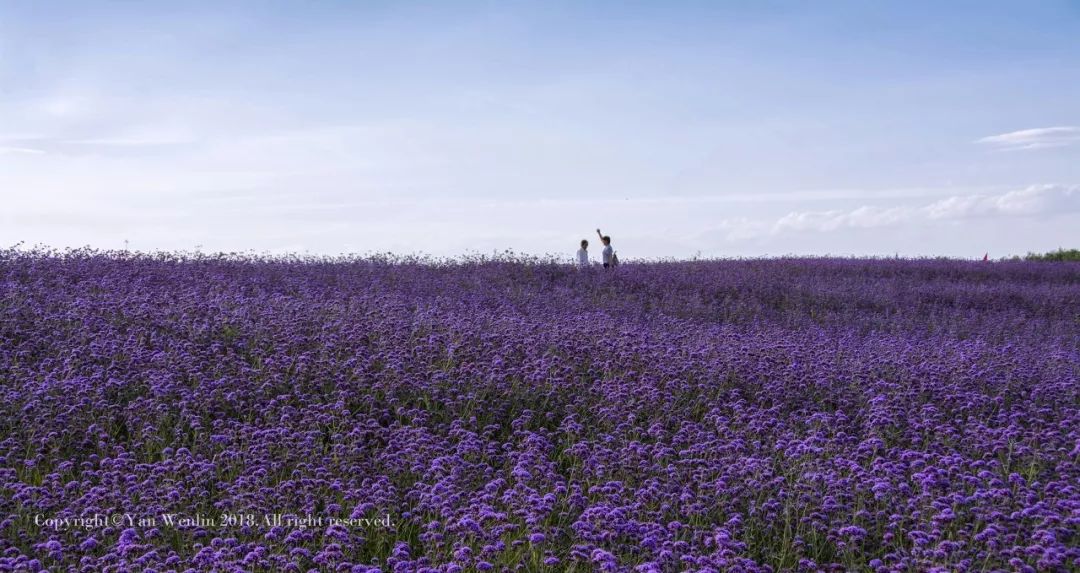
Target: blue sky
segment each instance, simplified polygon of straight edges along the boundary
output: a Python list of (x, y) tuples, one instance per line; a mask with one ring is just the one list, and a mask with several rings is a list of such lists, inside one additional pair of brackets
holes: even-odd
[(449, 255), (507, 249), (568, 255), (599, 225), (612, 235), (621, 258), (811, 254), (996, 256), (1075, 245), (1080, 227), (1080, 2), (626, 2), (252, 3), (0, 2), (0, 243), (130, 248), (325, 253), (388, 251)]

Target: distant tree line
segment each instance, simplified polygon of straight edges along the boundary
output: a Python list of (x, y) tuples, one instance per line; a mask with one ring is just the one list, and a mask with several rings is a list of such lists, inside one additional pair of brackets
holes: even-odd
[(1045, 253), (1028, 253), (1023, 260), (1036, 261), (1080, 261), (1080, 249), (1067, 249), (1061, 248), (1057, 250)]

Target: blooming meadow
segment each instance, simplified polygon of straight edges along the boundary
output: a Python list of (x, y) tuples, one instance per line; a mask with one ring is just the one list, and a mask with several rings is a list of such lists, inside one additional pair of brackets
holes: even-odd
[(641, 571), (1066, 571), (1080, 566), (1080, 263), (796, 259), (626, 263), (614, 272), (587, 272), (546, 260), (505, 257), (448, 262), (385, 258), (306, 259), (11, 250), (0, 252), (0, 571)]

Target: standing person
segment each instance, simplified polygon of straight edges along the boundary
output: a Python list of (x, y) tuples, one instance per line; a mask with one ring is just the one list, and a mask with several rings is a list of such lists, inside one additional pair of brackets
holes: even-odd
[(589, 244), (587, 240), (583, 239), (580, 244), (580, 247), (576, 254), (578, 268), (584, 269), (589, 267), (589, 258), (587, 250)]
[(598, 227), (596, 230), (604, 246), (602, 253), (602, 257), (603, 267), (610, 270), (617, 264), (613, 249), (611, 245), (611, 240), (610, 236), (603, 235)]

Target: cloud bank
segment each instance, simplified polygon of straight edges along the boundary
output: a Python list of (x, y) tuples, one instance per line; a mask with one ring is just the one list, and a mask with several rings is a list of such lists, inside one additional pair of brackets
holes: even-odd
[(792, 211), (772, 222), (743, 219), (725, 220), (714, 228), (731, 241), (779, 235), (790, 232), (829, 232), (845, 229), (869, 229), (890, 227), (902, 224), (925, 224), (939, 221), (997, 217), (1036, 217), (1062, 213), (1080, 213), (1080, 185), (1042, 184), (998, 194), (977, 194), (947, 197), (924, 205), (905, 205), (888, 207), (865, 205), (849, 210)]

